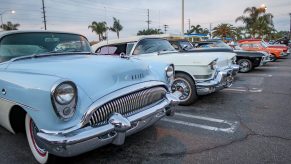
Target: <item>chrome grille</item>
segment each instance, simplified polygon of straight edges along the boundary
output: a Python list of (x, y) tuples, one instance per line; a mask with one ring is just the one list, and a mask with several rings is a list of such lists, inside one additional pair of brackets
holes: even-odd
[(92, 115), (89, 121), (90, 126), (97, 126), (102, 125), (107, 123), (108, 116), (109, 118), (112, 113), (119, 113), (125, 116), (129, 116), (137, 112), (138, 112), (144, 108), (159, 101), (163, 99), (166, 93), (166, 89), (162, 87), (152, 87), (154, 88), (150, 88), (143, 90), (131, 93), (120, 97), (108, 102), (108, 103), (104, 104), (95, 110)]

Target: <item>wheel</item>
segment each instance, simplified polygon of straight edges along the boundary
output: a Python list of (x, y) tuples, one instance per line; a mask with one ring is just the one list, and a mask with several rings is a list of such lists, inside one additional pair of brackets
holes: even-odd
[(270, 59), (273, 63), (274, 62), (278, 59), (277, 58), (274, 54), (270, 54)]
[(180, 91), (182, 94), (180, 98), (181, 102), (180, 101), (180, 105), (189, 105), (193, 104), (198, 97), (197, 94), (195, 83), (192, 79), (192, 78), (185, 74), (181, 73), (177, 73), (175, 76), (175, 78), (172, 87), (172, 91)]
[(44, 164), (49, 163), (54, 163), (56, 160), (56, 156), (50, 154), (45, 150), (37, 145), (35, 138), (36, 132), (37, 134), (38, 129), (31, 118), (28, 114), (26, 114), (25, 123), (25, 129), (28, 142), (28, 143), (33, 155), (38, 163)]
[(253, 69), (253, 67), (252, 62), (248, 59), (239, 59), (237, 63), (239, 66), (239, 72), (244, 73), (246, 73)]

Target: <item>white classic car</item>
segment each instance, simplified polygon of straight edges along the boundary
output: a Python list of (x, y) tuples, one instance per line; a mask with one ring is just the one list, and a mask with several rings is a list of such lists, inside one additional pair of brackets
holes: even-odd
[[(137, 36), (135, 37), (113, 40), (102, 41), (92, 46), (94, 52), (101, 55), (116, 55), (126, 57), (133, 57), (145, 60), (154, 61), (161, 61), (173, 63), (175, 66), (175, 79), (172, 85), (172, 91), (178, 90), (182, 92), (180, 105), (190, 105), (196, 100), (199, 95), (205, 95), (231, 86), (233, 81), (233, 77), (238, 71), (238, 67), (235, 63), (235, 53), (227, 52), (207, 52), (199, 51), (201, 52), (182, 53), (175, 50), (167, 40), (158, 37), (150, 36)], [(211, 53), (217, 53), (217, 55), (209, 54)]]

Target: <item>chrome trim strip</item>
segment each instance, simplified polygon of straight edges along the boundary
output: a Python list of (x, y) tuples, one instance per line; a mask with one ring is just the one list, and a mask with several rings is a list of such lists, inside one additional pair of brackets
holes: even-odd
[(30, 106), (20, 103), (18, 103), (14, 101), (1, 97), (0, 98), (0, 99), (8, 102), (13, 104), (18, 105), (24, 108), (25, 109), (27, 109), (35, 111), (39, 111), (39, 109), (36, 109)]

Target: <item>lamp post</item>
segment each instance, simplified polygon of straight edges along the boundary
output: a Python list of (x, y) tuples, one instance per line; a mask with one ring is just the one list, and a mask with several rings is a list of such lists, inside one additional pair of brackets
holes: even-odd
[(181, 35), (184, 36), (184, 0), (182, 0), (182, 16), (181, 29)]
[(14, 14), (17, 12), (14, 10), (4, 10), (4, 11), (0, 13), (1, 21), (1, 26), (3, 29), (3, 15), (8, 12), (12, 13), (10, 14)]
[(291, 13), (289, 13), (290, 19), (290, 25), (289, 36), (290, 41), (291, 39)]

